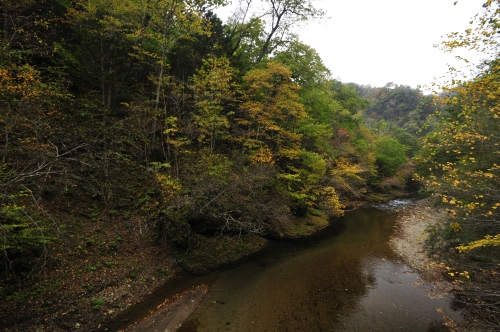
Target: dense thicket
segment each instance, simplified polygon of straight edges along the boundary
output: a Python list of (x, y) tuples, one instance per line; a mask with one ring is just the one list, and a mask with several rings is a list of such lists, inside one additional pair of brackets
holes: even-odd
[(422, 139), (422, 147), (416, 158), (417, 169), (420, 180), (437, 201), (446, 206), (450, 219), (434, 232), (437, 238), (443, 240), (435, 244), (449, 254), (445, 256), (449, 276), (457, 282), (465, 284), (458, 295), (459, 301), (474, 311), (496, 328), (499, 324), (498, 296), (499, 286), (498, 272), (500, 235), (499, 209), (500, 205), (499, 188), (500, 164), (499, 87), (500, 77), (498, 37), (500, 6), (498, 1), (487, 1), (484, 5), (484, 11), (473, 18), (477, 28), (467, 30), (463, 33), (453, 33), (443, 43), (443, 48), (448, 51), (462, 48), (473, 49), (484, 53), (490, 58), (475, 69), (472, 79), (469, 73), (462, 73), (452, 70), (454, 76), (448, 85), (441, 87), (443, 92), (437, 101), (442, 107), (441, 111), (436, 113), (436, 127)]
[[(211, 10), (223, 1), (139, 0), (104, 0), (72, 1), (66, 0), (20, 1), (6, 0), (1, 3), (0, 86), (0, 257), (4, 297), (13, 295), (10, 285), (20, 285), (45, 263), (57, 269), (59, 262), (74, 254), (84, 261), (94, 237), (112, 230), (115, 238), (122, 239), (120, 231), (133, 230), (137, 235), (191, 248), (200, 236), (266, 234), (277, 236), (307, 215), (339, 216), (346, 202), (371, 198), (373, 192), (404, 187), (412, 168), (406, 157), (406, 143), (367, 129), (358, 113), (368, 105), (352, 87), (333, 80), (315, 50), (300, 42), (291, 32), (290, 27), (322, 15), (311, 1), (284, 0), (264, 2), (267, 7), (260, 13), (246, 8), (224, 25)], [(115, 241), (103, 240), (102, 248), (109, 250), (118, 246)], [(100, 223), (109, 220), (109, 227)]]
[[(493, 49), (493, 60), (485, 63), (476, 77), (468, 81), (457, 81), (432, 103), (420, 90), (392, 84), (376, 88), (334, 81), (316, 51), (296, 38), (291, 28), (324, 15), (314, 7), (314, 1), (284, 0), (262, 1), (263, 7), (253, 8), (253, 1), (242, 1), (240, 9), (225, 25), (212, 11), (222, 0), (86, 0), (4, 0), (0, 5), (0, 246), (1, 296), (9, 303), (23, 303), (27, 297), (61, 286), (52, 280), (43, 286), (42, 266), (63, 271), (57, 278), (82, 281), (102, 265), (95, 256), (115, 257), (119, 244), (126, 236), (137, 243), (149, 238), (151, 244), (167, 244), (154, 250), (194, 250), (204, 238), (218, 243), (242, 243), (246, 235), (282, 236), (286, 231), (308, 225), (311, 216), (338, 216), (350, 201), (376, 199), (378, 194), (404, 188), (414, 169), (409, 158), (417, 153), (419, 136), (423, 146), (416, 159), (422, 181), (442, 201), (449, 205), (450, 215), (460, 219), (451, 223), (452, 235), (469, 234), (449, 241), (463, 251), (488, 250), (498, 242), (498, 109), (497, 7), (495, 1), (486, 2), (487, 14), (477, 18), (481, 29), (454, 37), (445, 46), (452, 48), (461, 46)], [(141, 247), (137, 244), (124, 255), (133, 256)], [(429, 122), (428, 116), (437, 109), (442, 111)], [(22, 292), (38, 282), (34, 292)], [(64, 262), (80, 263), (74, 270)], [(110, 260), (105, 262), (110, 271), (115, 263)], [(85, 283), (88, 293), (98, 292)]]
[(417, 139), (433, 129), (435, 119), (429, 117), (440, 107), (434, 101), (431, 95), (424, 95), (420, 89), (415, 89), (407, 86), (388, 83), (382, 87), (375, 87), (352, 84), (350, 84), (359, 94), (359, 95), (367, 100), (368, 106), (363, 115), (364, 122), (371, 130), (380, 135), (388, 135), (397, 140), (402, 144), (408, 147), (407, 152), (408, 156), (412, 156), (418, 151)]

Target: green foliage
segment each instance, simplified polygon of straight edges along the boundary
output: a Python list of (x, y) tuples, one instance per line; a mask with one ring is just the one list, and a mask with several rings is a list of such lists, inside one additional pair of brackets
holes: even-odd
[(196, 96), (198, 112), (194, 117), (194, 122), (200, 129), (200, 134), (197, 140), (201, 143), (208, 143), (209, 149), (214, 151), (217, 139), (228, 139), (230, 125), (228, 117), (232, 112), (224, 113), (223, 103), (227, 104), (232, 98), (231, 83), (233, 76), (233, 71), (229, 64), (229, 61), (225, 58), (215, 59), (217, 58), (212, 58), (203, 61), (203, 65), (193, 77), (194, 85)]
[(105, 300), (101, 298), (92, 298), (91, 301), (92, 309), (95, 310), (99, 310), (101, 307), (105, 302)]
[(163, 227), (168, 238), (175, 243), (180, 244), (184, 244), (189, 238), (191, 234), (192, 230), (191, 225), (188, 223), (184, 213), (173, 208), (170, 208), (163, 212), (163, 216), (162, 220), (164, 225)]
[(395, 138), (398, 142), (407, 147), (407, 153), (408, 157), (412, 157), (418, 150), (417, 141), (417, 137), (413, 135), (406, 130), (402, 128), (392, 128), (390, 132), (391, 137)]
[[(245, 7), (225, 25), (209, 10), (225, 1), (138, 0), (38, 1), (4, 1), (0, 46), (0, 215), (2, 291), (8, 282), (21, 286), (33, 282), (38, 258), (48, 252), (44, 260), (55, 275), (67, 261), (78, 264), (75, 270), (86, 278), (100, 278), (103, 273), (120, 268), (109, 257), (91, 261), (92, 255), (115, 255), (134, 237), (140, 245), (164, 243), (178, 253), (180, 264), (194, 271), (206, 271), (207, 265), (233, 261), (263, 246), (263, 236), (305, 235), (326, 224), (325, 217), (342, 215), (343, 204), (378, 196), (370, 191), (402, 186), (413, 169), (407, 158), (417, 152), (416, 138), (426, 134), (416, 160), (421, 179), (457, 219), (446, 229), (455, 246), (482, 261), (498, 243), (499, 174), (498, 75), (500, 68), (497, 59), (483, 64), (479, 75), (467, 82), (458, 81), (431, 105), (431, 98), (410, 87), (391, 84), (376, 89), (335, 81), (315, 50), (297, 40), (290, 28), (323, 15), (312, 0), (263, 0), (260, 8), (252, 8), (256, 1), (240, 1)], [(483, 38), (493, 50), (498, 23), (496, 19), (482, 21), (482, 29), (495, 28), (487, 33), (470, 31), (447, 47), (472, 46)], [(90, 301), (92, 309), (99, 311), (106, 302), (96, 297)], [(493, 1), (486, 2), (486, 11), (497, 16)], [(11, 297), (24, 302), (28, 297), (20, 291)], [(137, 278), (137, 272), (129, 269), (126, 280)], [(158, 274), (164, 278), (169, 272), (159, 266)], [(427, 115), (441, 109), (431, 121)]]
[(229, 23), (228, 32), (229, 38), (233, 47), (232, 54), (236, 53), (240, 59), (245, 59), (241, 64), (243, 68), (247, 69), (248, 67), (259, 63), (271, 54), (287, 43), (288, 40), (295, 39), (292, 32), (293, 28), (299, 26), (305, 22), (323, 17), (325, 13), (321, 10), (315, 7), (316, 0), (280, 0), (274, 1), (264, 0), (262, 5), (255, 9), (255, 3), (249, 1), (240, 3), (240, 7), (234, 14)]
[(0, 193), (0, 232), (1, 236), (0, 247), (0, 257), (2, 261), (6, 262), (6, 274), (15, 273), (14, 269), (21, 268), (26, 271), (32, 272), (29, 266), (40, 256), (46, 254), (46, 246), (50, 244), (56, 237), (54, 230), (47, 221), (47, 217), (40, 210), (33, 207), (37, 203), (33, 201), (33, 193), (28, 189), (16, 188), (19, 192), (7, 194), (11, 186), (10, 181), (23, 179), (23, 176), (17, 173), (5, 171), (6, 164), (0, 170), (0, 188), (3, 193)]
[(25, 193), (20, 193), (19, 195), (7, 197), (3, 197), (4, 202), (0, 207), (0, 225), (2, 232), (2, 237), (3, 241), (0, 245), (0, 250), (3, 256), (25, 254), (31, 250), (38, 249), (51, 242), (53, 239), (49, 234), (45, 221), (35, 214), (30, 214), (20, 205), (16, 202), (20, 197), (27, 196)]
[(169, 271), (164, 268), (160, 266), (159, 265), (156, 269), (157, 272), (161, 279), (164, 279), (169, 276)]
[(178, 253), (180, 264), (184, 270), (197, 274), (205, 274), (212, 269), (226, 264), (235, 262), (243, 257), (251, 254), (261, 249), (266, 244), (266, 240), (260, 237), (252, 236), (248, 236), (241, 238), (231, 236), (223, 235), (216, 238), (202, 235), (197, 235), (192, 238), (191, 250)]
[(341, 82), (334, 79), (331, 83), (330, 88), (333, 93), (334, 99), (339, 101), (343, 108), (347, 110), (352, 114), (356, 114), (357, 112), (364, 111), (368, 107), (369, 103), (366, 99), (360, 97), (357, 91), (355, 86), (351, 84), (344, 84)]
[[(376, 138), (363, 124), (359, 114), (367, 105), (354, 86), (331, 80), (330, 73), (315, 50), (299, 41), (290, 32), (291, 27), (323, 15), (313, 1), (280, 0), (263, 2), (260, 14), (251, 8), (225, 25), (208, 10), (224, 1), (139, 0), (37, 1), (8, 1), (0, 53), (0, 155), (2, 166), (0, 176), (0, 215), (3, 258), (26, 258), (23, 264), (34, 268), (31, 259), (47, 248), (51, 252), (71, 243), (75, 231), (81, 236), (63, 257), (74, 254), (80, 257), (111, 254), (125, 247), (131, 232), (141, 240), (152, 239), (184, 248), (201, 234), (206, 237), (228, 236), (238, 240), (250, 235), (285, 234), (287, 229), (300, 228), (310, 215), (341, 216), (344, 201), (363, 198), (377, 174), (374, 144)], [(105, 258), (102, 264), (89, 261), (79, 266), (79, 271), (96, 276), (114, 265)], [(127, 233), (102, 234), (110, 225)], [(48, 258), (51, 264), (58, 265), (59, 255)], [(410, 141), (400, 132), (400, 142)], [(379, 159), (386, 162), (390, 153)]]
[(295, 40), (288, 44), (286, 49), (277, 53), (273, 58), (273, 60), (282, 64), (290, 70), (292, 80), (303, 87), (309, 85), (316, 85), (323, 84), (330, 77), (330, 72), (323, 62), (317, 51), (309, 46), (304, 44), (297, 40)]
[(376, 147), (376, 160), (380, 167), (380, 171), (388, 176), (396, 175), (395, 174), (399, 166), (407, 161), (406, 156), (407, 147), (401, 144), (400, 142), (393, 138), (385, 136), (382, 136), (374, 142)]
[[(437, 106), (434, 104), (431, 96), (426, 96), (418, 89), (414, 89), (408, 86), (398, 85), (389, 82), (386, 86), (377, 88), (369, 86), (354, 86), (369, 103), (363, 116), (369, 127), (375, 128), (383, 122), (384, 123), (389, 123), (391, 127), (384, 129), (391, 131), (397, 128), (404, 129), (411, 135), (423, 135), (433, 127), (429, 126), (422, 132), (422, 128), (425, 124), (429, 124), (429, 115), (433, 114)], [(383, 128), (377, 128), (378, 132)], [(387, 131), (380, 134), (387, 134)]]

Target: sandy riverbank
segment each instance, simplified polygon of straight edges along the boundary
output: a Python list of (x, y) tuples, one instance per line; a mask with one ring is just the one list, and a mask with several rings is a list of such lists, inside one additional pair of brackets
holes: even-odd
[[(445, 270), (430, 258), (425, 248), (425, 243), (428, 237), (428, 233), (429, 229), (436, 226), (447, 218), (447, 213), (444, 209), (436, 207), (427, 199), (424, 199), (416, 201), (399, 213), (396, 225), (396, 229), (390, 240), (390, 245), (399, 257), (428, 283), (434, 286), (430, 297), (437, 297), (452, 296), (452, 292), (457, 286), (445, 280), (444, 276)], [(445, 316), (446, 324), (450, 331), (470, 331), (475, 330), (466, 323), (458, 323)]]
[(415, 202), (409, 206), (405, 207), (399, 214), (394, 235), (391, 237), (390, 244), (394, 251), (413, 269), (418, 272), (425, 279), (430, 282), (442, 282), (442, 270), (431, 261), (426, 252), (424, 246), (428, 236), (427, 230), (441, 222), (446, 218), (447, 212), (443, 209), (437, 208), (430, 203), (426, 198)]

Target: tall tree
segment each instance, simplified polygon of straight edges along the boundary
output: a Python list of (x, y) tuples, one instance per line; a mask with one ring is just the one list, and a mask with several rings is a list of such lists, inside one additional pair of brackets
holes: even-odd
[(298, 84), (303, 87), (308, 85), (311, 86), (316, 86), (325, 83), (329, 78), (331, 74), (328, 68), (324, 64), (320, 56), (315, 49), (303, 43), (296, 39), (287, 44), (284, 48), (275, 54), (273, 61), (281, 63), (291, 71), (291, 78)]
[[(229, 23), (230, 29), (229, 33), (230, 37), (233, 41), (234, 46), (232, 56), (243, 43), (252, 44), (258, 47), (252, 47), (255, 51), (254, 63), (259, 63), (266, 57), (287, 43), (294, 40), (293, 29), (307, 21), (323, 17), (325, 13), (321, 10), (314, 7), (316, 0), (263, 0), (264, 7), (261, 11), (253, 8), (255, 0), (240, 0), (240, 6)], [(263, 27), (258, 34), (252, 32), (255, 28), (261, 26)]]
[[(470, 279), (476, 283), (464, 283), (465, 291), (458, 293), (458, 298), (470, 309), (492, 323), (493, 329), (498, 328), (499, 319), (498, 302), (498, 278), (490, 278), (498, 273), (495, 268), (500, 260), (498, 249), (491, 247), (500, 246), (500, 166), (500, 106), (500, 49), (498, 45), (498, 33), (500, 18), (500, 1), (488, 1), (484, 4), (482, 13), (475, 16), (476, 26), (461, 33), (453, 33), (443, 44), (445, 49), (450, 51), (462, 48), (480, 50), (489, 54), (493, 59), (484, 62), (477, 68), (478, 72), (472, 79), (467, 77), (469, 73), (460, 73), (451, 68), (452, 78), (448, 85), (440, 87), (445, 92), (437, 99), (445, 108), (436, 114), (438, 122), (434, 131), (425, 136), (422, 149), (416, 159), (420, 179), (426, 187), (446, 208), (451, 219), (446, 223), (448, 242), (463, 255), (451, 255), (452, 263), (448, 263), (456, 270), (448, 272), (450, 276), (457, 279)], [(474, 257), (488, 257), (477, 261)]]
[(200, 133), (198, 140), (202, 143), (207, 143), (211, 153), (215, 148), (217, 140), (223, 138), (228, 139), (230, 124), (228, 117), (228, 113), (234, 112), (224, 112), (224, 105), (233, 100), (233, 93), (231, 89), (233, 74), (233, 69), (230, 67), (229, 62), (226, 58), (211, 58), (204, 61), (204, 65), (197, 72), (193, 77), (196, 105), (197, 110), (194, 118), (194, 122), (200, 129)]
[(274, 163), (282, 159), (292, 159), (299, 158), (301, 136), (296, 130), (299, 121), (307, 116), (302, 105), (299, 100), (299, 86), (292, 82), (290, 71), (281, 65), (270, 61), (265, 69), (255, 69), (247, 73), (244, 78), (246, 88), (244, 101), (240, 107), (239, 125), (246, 127), (246, 132), (243, 138), (244, 145), (255, 162), (262, 163)]

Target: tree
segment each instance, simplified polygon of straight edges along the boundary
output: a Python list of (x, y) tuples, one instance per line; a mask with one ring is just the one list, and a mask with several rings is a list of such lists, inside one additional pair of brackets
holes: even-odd
[(244, 76), (245, 96), (244, 100), (240, 107), (238, 123), (246, 129), (242, 138), (244, 146), (255, 162), (260, 163), (275, 163), (283, 159), (297, 159), (300, 151), (301, 135), (295, 131), (299, 121), (307, 117), (298, 95), (299, 86), (292, 82), (290, 71), (281, 65), (270, 61), (265, 69), (255, 69), (249, 72)]
[(408, 86), (398, 85), (389, 82), (386, 86), (379, 88), (367, 88), (364, 96), (369, 102), (368, 106), (364, 114), (364, 118), (369, 122), (384, 120), (397, 126), (408, 130), (415, 135), (426, 122), (430, 114), (434, 113), (435, 107), (430, 96), (424, 96), (422, 92), (418, 89), (414, 89)]
[(229, 134), (230, 123), (227, 117), (228, 113), (224, 114), (224, 109), (223, 104), (230, 102), (233, 97), (232, 89), (233, 70), (230, 66), (227, 58), (212, 58), (204, 60), (204, 64), (193, 77), (196, 105), (197, 111), (194, 117), (194, 123), (200, 127), (200, 135), (197, 139), (203, 143), (208, 142), (209, 150), (214, 151), (217, 139), (223, 138), (227, 139)]
[(67, 19), (68, 24), (65, 28), (67, 34), (65, 43), (60, 42), (56, 44), (55, 51), (60, 55), (59, 64), (69, 67), (74, 82), (80, 93), (90, 93), (97, 92), (103, 107), (108, 112), (114, 111), (126, 97), (135, 73), (134, 58), (129, 55), (135, 53), (134, 48), (138, 41), (130, 36), (135, 36), (138, 30), (144, 29), (147, 14), (137, 1), (116, 1), (90, 0), (92, 1), (78, 2), (77, 6), (68, 8)]
[(161, 97), (164, 92), (164, 86), (168, 80), (166, 76), (166, 68), (169, 66), (167, 56), (174, 46), (177, 40), (181, 38), (189, 38), (192, 34), (208, 33), (203, 27), (203, 18), (200, 14), (199, 9), (199, 5), (203, 3), (190, 3), (180, 0), (165, 0), (156, 2), (148, 2), (145, 4), (150, 18), (146, 35), (153, 49), (145, 49), (146, 53), (154, 59), (155, 75), (151, 77), (156, 89), (154, 100), (152, 146), (154, 147), (156, 143), (156, 133), (158, 113), (160, 106)]
[[(471, 23), (476, 22), (476, 27), (461, 33), (452, 33), (443, 44), (445, 50), (451, 51), (462, 48), (478, 50), (490, 55), (491, 59), (482, 63), (477, 69), (477, 73), (471, 78), (467, 77), (468, 73), (461, 73), (450, 67), (452, 78), (447, 85), (441, 87), (443, 93), (435, 99), (444, 106), (443, 110), (436, 112), (437, 122), (435, 129), (423, 138), (423, 146), (416, 159), (419, 171), (419, 178), (425, 185), (427, 190), (435, 196), (447, 209), (450, 219), (446, 224), (451, 245), (464, 254), (452, 257), (455, 268), (448, 275), (458, 278), (464, 275), (481, 285), (467, 283), (463, 292), (457, 296), (467, 307), (491, 322), (494, 327), (498, 327), (498, 278), (493, 280), (488, 277), (497, 273), (494, 267), (500, 259), (498, 251), (490, 247), (499, 245), (500, 226), (499, 221), (500, 193), (500, 119), (500, 84), (500, 50), (498, 46), (498, 37), (500, 6), (500, 1), (486, 1), (483, 12), (475, 16)], [(486, 261), (475, 262), (474, 257), (489, 257)], [(455, 273), (455, 269), (463, 272)]]
[(376, 158), (379, 168), (384, 175), (391, 176), (395, 174), (399, 166), (405, 162), (406, 162), (406, 152), (407, 148), (395, 139), (387, 136), (382, 136), (374, 142), (376, 147)]
[(478, 28), (466, 30), (464, 34), (458, 33), (450, 34), (448, 40), (442, 43), (447, 51), (463, 47), (483, 50), (495, 56), (494, 60), (484, 62), (479, 68), (479, 74), (468, 81), (452, 79), (453, 86), (443, 86), (444, 96), (437, 100), (445, 106), (445, 110), (435, 115), (440, 119), (435, 130), (424, 137), (422, 149), (417, 159), (422, 174), (430, 175), (430, 179), (426, 180), (428, 188), (442, 197), (442, 201), (450, 205), (449, 211), (452, 216), (460, 216), (466, 221), (496, 224), (497, 204), (500, 200), (496, 193), (499, 173), (496, 165), (500, 164), (498, 146), (500, 139), (497, 134), (500, 129), (500, 115), (497, 103), (500, 97), (498, 90), (500, 74), (500, 54), (496, 45), (495, 34), (498, 28), (499, 1), (487, 1), (483, 14), (475, 16)]
[[(47, 186), (39, 179), (47, 179), (58, 174), (62, 177), (63, 169), (62, 165), (77, 149), (83, 147), (76, 141), (66, 143), (60, 129), (66, 117), (60, 106), (71, 101), (63, 85), (67, 82), (59, 69), (46, 64), (44, 73), (32, 64), (34, 59), (39, 61), (48, 60), (48, 48), (50, 33), (41, 27), (53, 27), (54, 23), (52, 14), (43, 13), (43, 9), (53, 8), (57, 11), (61, 9), (57, 2), (47, 2), (42, 4), (27, 2), (15, 2), (5, 1), (3, 5), (3, 38), (0, 44), (0, 137), (1, 147), (0, 180), (0, 233), (2, 237), (0, 245), (0, 255), (1, 267), (9, 276), (18, 267), (34, 258), (39, 258), (39, 253), (46, 254), (45, 245), (58, 236), (55, 226), (48, 222), (48, 217), (39, 201), (40, 193)], [(30, 49), (24, 50), (26, 44), (32, 45)]]
[(359, 111), (364, 111), (368, 107), (369, 103), (366, 99), (360, 97), (356, 90), (355, 86), (348, 84), (343, 84), (341, 81), (333, 80), (330, 85), (330, 88), (333, 93), (335, 99), (340, 102), (344, 109), (348, 110), (351, 114), (355, 114)]
[(302, 87), (309, 85), (310, 86), (316, 86), (324, 83), (329, 79), (330, 73), (329, 69), (325, 66), (317, 51), (309, 46), (304, 44), (298, 40), (294, 40), (289, 43), (273, 57), (273, 61), (281, 63), (291, 71), (291, 79)]
[[(238, 50), (241, 44), (248, 43), (258, 46), (255, 53), (254, 63), (259, 63), (267, 56), (275, 51), (280, 47), (293, 40), (292, 35), (292, 27), (296, 27), (301, 23), (305, 22), (312, 19), (317, 19), (324, 16), (324, 12), (314, 7), (315, 0), (309, 0), (305, 1), (297, 0), (264, 0), (265, 8), (261, 11), (253, 12), (252, 4), (256, 1), (252, 0), (241, 0), (239, 9), (234, 15), (232, 19), (229, 23), (230, 27), (229, 35), (233, 42), (234, 47), (230, 57)], [(256, 28), (259, 33), (249, 33)]]

